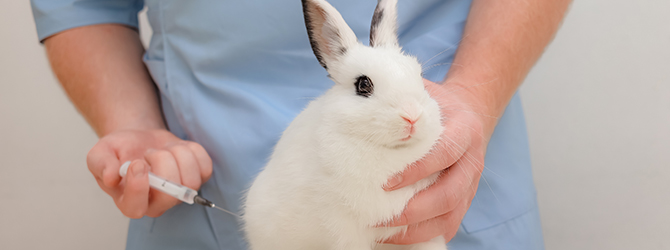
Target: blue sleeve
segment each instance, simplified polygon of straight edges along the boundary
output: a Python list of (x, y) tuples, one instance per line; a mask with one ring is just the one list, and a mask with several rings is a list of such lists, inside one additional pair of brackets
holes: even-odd
[(37, 29), (39, 40), (42, 41), (46, 38), (59, 32), (72, 28), (82, 26), (105, 23), (116, 23), (138, 28), (138, 12), (144, 7), (144, 0), (31, 0), (32, 9)]

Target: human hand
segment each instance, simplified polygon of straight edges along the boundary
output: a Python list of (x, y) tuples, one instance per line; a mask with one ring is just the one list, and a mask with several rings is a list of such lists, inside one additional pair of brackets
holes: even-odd
[[(97, 144), (90, 150), (87, 156), (87, 165), (102, 190), (112, 197), (116, 205), (122, 213), (128, 217), (137, 219), (144, 216), (157, 217), (173, 206), (180, 203), (180, 201), (168, 195), (149, 188), (148, 171), (169, 180), (196, 190), (212, 175), (212, 160), (202, 146), (194, 142), (181, 140), (167, 130), (161, 129), (154, 130), (127, 130), (110, 133), (99, 140)], [(132, 161), (129, 167), (128, 173), (124, 179), (119, 176), (119, 168), (125, 161)]]
[(443, 86), (424, 79), (424, 83), (431, 96), (436, 100), (441, 108), (444, 130), (436, 147), (424, 158), (412, 164), (400, 174), (390, 179), (385, 189), (389, 191), (398, 189), (414, 183), (436, 172), (441, 172), (436, 182), (431, 186), (415, 195), (401, 215), (397, 219), (387, 226), (396, 226), (409, 225), (406, 233), (397, 234), (384, 243), (397, 244), (412, 244), (427, 241), (441, 235), (448, 241), (455, 235), (462, 220), (469, 207), (478, 187), (479, 180), (484, 167), (484, 158), (489, 138), (497, 121), (493, 116), (486, 115), (481, 113), (482, 102), (464, 88), (457, 85), (446, 84)]

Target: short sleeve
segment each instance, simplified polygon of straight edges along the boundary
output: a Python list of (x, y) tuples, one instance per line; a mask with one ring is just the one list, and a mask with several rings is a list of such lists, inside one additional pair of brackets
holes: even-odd
[(89, 25), (107, 23), (116, 23), (138, 28), (138, 12), (144, 7), (144, 0), (31, 0), (31, 5), (39, 39), (41, 41), (50, 36), (62, 31), (72, 28)]

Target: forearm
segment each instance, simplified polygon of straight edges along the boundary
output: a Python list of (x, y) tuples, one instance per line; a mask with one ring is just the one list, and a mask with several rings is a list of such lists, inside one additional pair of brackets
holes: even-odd
[[(502, 113), (515, 92), (556, 32), (571, 0), (554, 0), (550, 1), (540, 0), (473, 0), (472, 5), (465, 28), (463, 38), (455, 57), (453, 65), (448, 73), (445, 86), (456, 86), (465, 88), (465, 92), (473, 94), (480, 102), (472, 105), (476, 112), (498, 118)], [(491, 134), (496, 123), (497, 119), (490, 119), (488, 126), (484, 131)]]
[(101, 137), (111, 132), (122, 129), (159, 129), (165, 127), (161, 113), (156, 89), (146, 68), (142, 61), (142, 55), (144, 51), (137, 32), (130, 27), (114, 24), (103, 24), (76, 28), (59, 33), (45, 40), (47, 53), (53, 70), (70, 99), (96, 132)]

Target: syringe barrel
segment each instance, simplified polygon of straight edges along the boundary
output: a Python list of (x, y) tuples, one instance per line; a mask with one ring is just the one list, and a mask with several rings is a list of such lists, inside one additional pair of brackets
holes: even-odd
[[(169, 181), (150, 172), (149, 173), (149, 183), (151, 187), (176, 198), (188, 204), (194, 204), (194, 197), (198, 194), (197, 191), (179, 184), (174, 183)], [(119, 174), (123, 177), (126, 175), (130, 162), (126, 162), (120, 167)]]
[(153, 174), (153, 173), (149, 172), (149, 182), (150, 186), (189, 204), (194, 204), (194, 198), (198, 193), (194, 190), (189, 188), (169, 181)]

